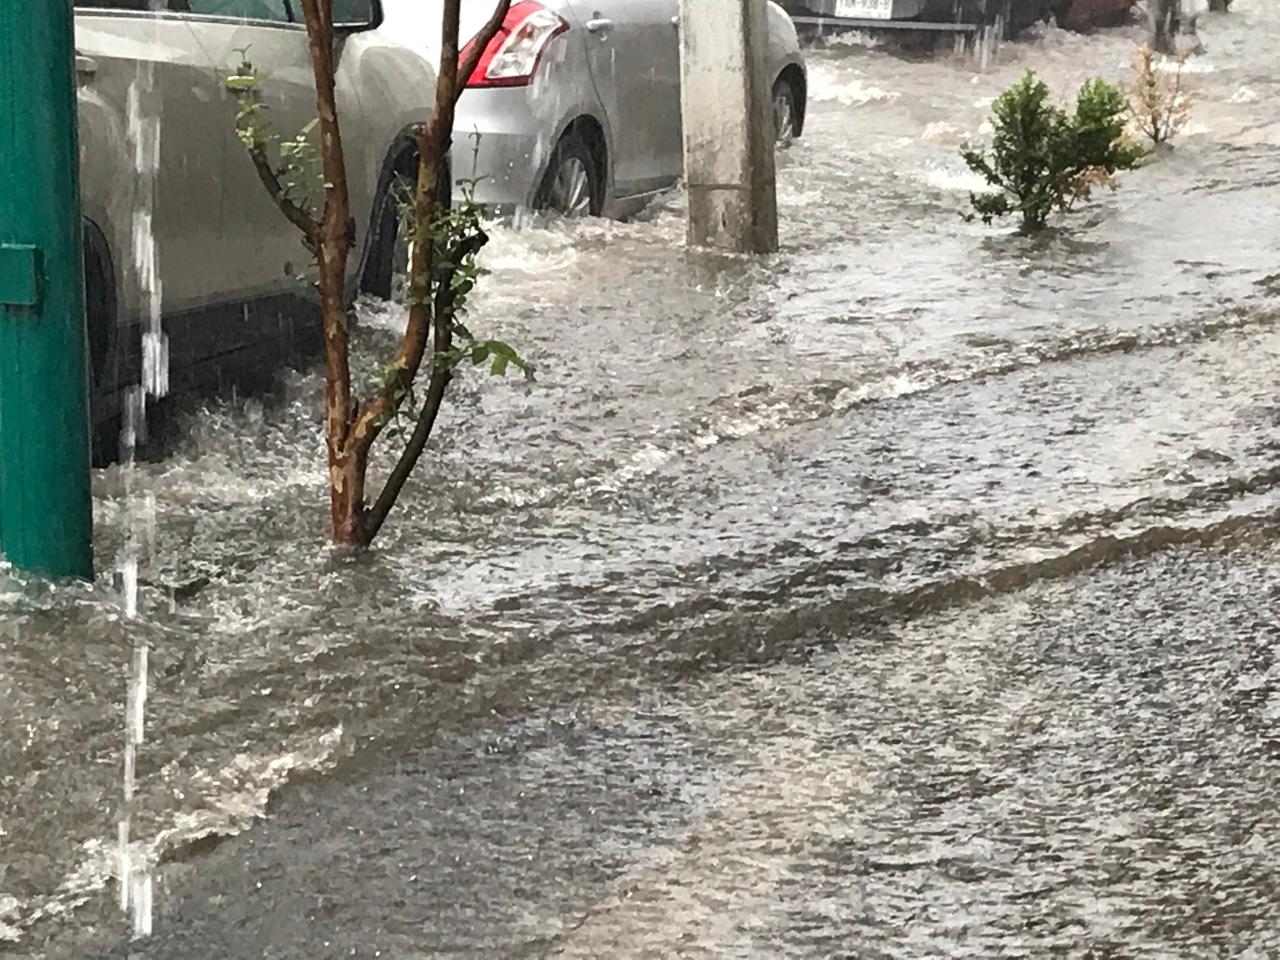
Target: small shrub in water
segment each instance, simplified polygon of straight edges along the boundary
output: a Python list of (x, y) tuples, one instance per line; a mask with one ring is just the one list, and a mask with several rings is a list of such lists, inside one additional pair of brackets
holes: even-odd
[(993, 106), (995, 132), (989, 152), (965, 146), (961, 153), (969, 168), (983, 177), (997, 191), (970, 195), (975, 213), (988, 225), (996, 218), (1018, 213), (1024, 232), (1042, 228), (1054, 211), (1067, 212), (1099, 186), (1115, 187), (1114, 173), (1135, 168), (1145, 154), (1145, 149), (1124, 137), (1127, 103), (1121, 92), (1101, 79), (1091, 80), (1081, 88), (1073, 114), (1049, 102), (1049, 89), (1031, 70), (1022, 79), (999, 96)]
[(1188, 54), (1182, 53), (1176, 57), (1174, 70), (1160, 70), (1155, 55), (1151, 48), (1143, 46), (1136, 49), (1133, 56), (1133, 81), (1126, 90), (1129, 96), (1129, 113), (1132, 127), (1155, 144), (1166, 143), (1182, 130), (1188, 121), (1193, 97), (1184, 83), (1184, 68)]

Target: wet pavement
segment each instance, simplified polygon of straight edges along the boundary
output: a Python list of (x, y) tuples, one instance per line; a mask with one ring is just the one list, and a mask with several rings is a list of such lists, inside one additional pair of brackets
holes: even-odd
[[(684, 250), (680, 195), (630, 224), (590, 223), (497, 231), (473, 325), (517, 343), (541, 368), (535, 385), (469, 376), (459, 383), (436, 449), (373, 555), (344, 561), (328, 553), (315, 374), (290, 374), (272, 401), (226, 401), (186, 417), (187, 435), (163, 461), (95, 476), (102, 568), (109, 570), (130, 524), (150, 515), (140, 619), (121, 618), (112, 582), (53, 590), (0, 580), (0, 906), (0, 952), (17, 957), (1273, 957), (1280, 954), (1280, 726), (1280, 399), (1280, 138), (1277, 0), (1239, 0), (1231, 17), (1208, 19), (1191, 126), (1177, 148), (1036, 241), (960, 220), (971, 183), (956, 148), (980, 136), (991, 99), (1030, 65), (1064, 93), (1095, 73), (1122, 79), (1135, 33), (1046, 34), (1004, 49), (987, 72), (948, 58), (920, 62), (849, 41), (812, 53), (809, 132), (782, 160), (783, 253), (760, 262)], [(131, 834), (138, 861), (155, 863), (153, 936), (130, 943), (114, 885), (125, 696), (132, 649), (148, 643), (150, 688)], [(369, 303), (363, 340), (381, 344), (400, 318)]]
[(1162, 551), (1082, 575), (902, 622), (876, 623), (782, 661), (611, 684), (606, 668), (593, 670), (595, 691), (555, 704), (534, 681), (524, 714), (382, 750), (332, 780), (288, 790), (267, 825), (196, 864), (147, 949), (122, 947), (110, 956), (659, 957), (1112, 957), (1273, 956), (1278, 944), (1280, 873), (1275, 797), (1280, 699), (1275, 687), (1277, 561), (1274, 520), (1258, 548)]

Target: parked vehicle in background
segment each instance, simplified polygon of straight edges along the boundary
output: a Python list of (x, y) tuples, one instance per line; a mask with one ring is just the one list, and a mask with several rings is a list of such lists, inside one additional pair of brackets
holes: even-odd
[[(628, 216), (678, 180), (683, 170), (680, 82), (679, 0), (516, 0), (502, 30), (486, 50), (459, 103), (454, 142), (454, 176), (459, 181), (475, 181), (475, 199), (502, 212), (523, 208), (548, 208), (566, 215)], [(801, 135), (808, 93), (805, 68), (794, 26), (781, 8), (770, 2), (769, 65), (778, 127), (786, 140)], [(429, 0), (384, 0), (387, 25), (429, 59), (437, 55), (440, 3)], [(486, 4), (467, 3), (462, 33), (474, 33), (486, 17)]]
[[(138, 379), (140, 306), (133, 263), (134, 230), (150, 227), (157, 247), (165, 328), (169, 336), (171, 381), (176, 390), (211, 374), (211, 362), (273, 344), (296, 331), (298, 317), (315, 318), (310, 284), (301, 279), (312, 267), (295, 227), (281, 215), (263, 187), (235, 129), (236, 103), (224, 83), (246, 52), (267, 78), (260, 91), (279, 133), (292, 137), (315, 117), (316, 105), (307, 35), (290, 0), (168, 0), (153, 13), (147, 0), (75, 0), (82, 202), (85, 226), (88, 317), (95, 423), (109, 424), (119, 412), (123, 390)], [(375, 0), (338, 0), (334, 7), (344, 35), (337, 65), (337, 91), (344, 127), (358, 254), (353, 258), (352, 285), (377, 253), (371, 228), (398, 163), (415, 148), (415, 126), (431, 115), (435, 70), (385, 29)], [(153, 218), (148, 226), (136, 224), (135, 157), (129, 138), (131, 87), (149, 70), (155, 101), (132, 106), (161, 113), (159, 160)]]
[(1121, 25), (1129, 19), (1135, 4), (1134, 0), (1065, 0), (1057, 4), (1055, 15), (1059, 25), (1068, 29), (1079, 30)]
[[(310, 257), (263, 187), (235, 129), (236, 103), (224, 83), (245, 55), (265, 78), (259, 89), (278, 133), (290, 137), (314, 119), (316, 107), (308, 42), (299, 7), (293, 0), (162, 0), (157, 11), (150, 0), (75, 0), (90, 349), (95, 423), (109, 424), (119, 412), (122, 390), (138, 381), (140, 306), (132, 261), (136, 176), (128, 129), (133, 83), (149, 70), (162, 123), (153, 221), (174, 389), (202, 379), (231, 354), (253, 353), (296, 332), (298, 317), (314, 318)], [(625, 216), (678, 179), (682, 170), (678, 0), (515, 0), (499, 37), (487, 49), (461, 101), (452, 157), (453, 179), (475, 182), (475, 199), (502, 209), (545, 207), (569, 215)], [(334, 0), (341, 39), (337, 60), (337, 99), (343, 126), (356, 240), (350, 287), (389, 296), (406, 255), (399, 225), (398, 187), (417, 173), (417, 127), (432, 114), (442, 8), (440, 0)], [(794, 28), (782, 9), (771, 5), (770, 66), (778, 125), (786, 138), (802, 133), (807, 79)], [(473, 36), (492, 10), (489, 3), (467, 0), (462, 35)]]
[(967, 24), (993, 26), (998, 22), (1004, 24), (1006, 35), (1014, 35), (1037, 23), (1054, 19), (1062, 26), (1072, 29), (1085, 29), (1118, 24), (1128, 17), (1136, 0), (781, 0), (782, 5), (793, 16), (842, 18), (889, 22), (908, 21), (933, 24)]

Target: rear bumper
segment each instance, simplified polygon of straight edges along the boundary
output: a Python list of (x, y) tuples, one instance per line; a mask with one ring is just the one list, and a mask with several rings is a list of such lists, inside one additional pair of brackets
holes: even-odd
[(531, 207), (546, 161), (538, 138), (534, 135), (479, 130), (475, 128), (465, 130), (455, 127), (452, 155), (455, 201), (471, 193), (474, 200), (498, 213), (509, 214), (519, 209)]
[[(1013, 0), (1009, 9), (1013, 33), (1056, 14), (1060, 24), (1066, 28), (1080, 30), (1124, 22), (1137, 0)], [(999, 7), (994, 2), (987, 5), (971, 1), (962, 5), (958, 20), (954, 0), (885, 0), (891, 16), (886, 25), (908, 20), (947, 23), (977, 24), (987, 22)], [(838, 0), (779, 0), (782, 7), (793, 16), (836, 17)], [(869, 26), (881, 21), (863, 20)]]
[(452, 160), (455, 200), (471, 191), (476, 201), (504, 214), (530, 207), (550, 157), (550, 134), (555, 128), (555, 119), (539, 115), (538, 104), (526, 88), (466, 91), (459, 102), (453, 133)]

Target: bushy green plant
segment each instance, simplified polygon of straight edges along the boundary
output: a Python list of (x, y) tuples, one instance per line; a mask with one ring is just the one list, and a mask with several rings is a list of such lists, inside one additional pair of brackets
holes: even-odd
[(1042, 228), (1054, 211), (1068, 211), (1098, 186), (1115, 187), (1114, 173), (1134, 168), (1146, 153), (1144, 148), (1126, 139), (1124, 131), (1128, 106), (1124, 94), (1100, 78), (1087, 82), (1080, 90), (1073, 113), (1049, 102), (1050, 90), (1031, 70), (1022, 79), (999, 96), (993, 105), (994, 137), (989, 151), (964, 147), (961, 154), (969, 168), (983, 177), (997, 191), (970, 195), (975, 213), (988, 225), (996, 218), (1018, 213), (1024, 232)]

